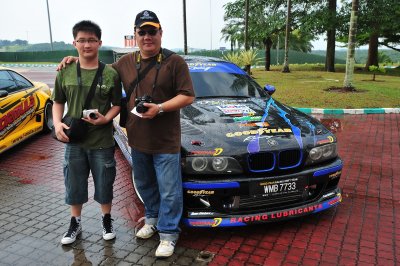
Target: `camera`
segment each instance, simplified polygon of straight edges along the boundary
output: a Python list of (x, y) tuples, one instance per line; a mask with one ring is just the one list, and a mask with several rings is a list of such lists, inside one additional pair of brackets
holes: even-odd
[(143, 95), (145, 96), (137, 97), (135, 100), (136, 111), (139, 113), (143, 113), (147, 112), (148, 108), (149, 107), (144, 106), (144, 103), (151, 103), (153, 102), (151, 96), (147, 95)]
[(98, 113), (98, 109), (90, 109), (86, 110), (87, 109), (83, 110), (83, 117), (86, 118), (96, 119), (98, 118), (96, 114), (97, 111)]

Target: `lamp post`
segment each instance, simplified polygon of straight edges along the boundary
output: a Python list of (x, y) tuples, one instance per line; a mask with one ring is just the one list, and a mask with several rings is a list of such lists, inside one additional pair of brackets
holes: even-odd
[(50, 38), (51, 51), (53, 51), (53, 47), (52, 34), (51, 25), (50, 14), (49, 9), (48, 0), (46, 0), (47, 7), (48, 19), (49, 26)]
[(183, 19), (184, 35), (184, 54), (186, 55), (188, 54), (187, 41), (187, 36), (186, 19), (186, 0), (183, 0)]

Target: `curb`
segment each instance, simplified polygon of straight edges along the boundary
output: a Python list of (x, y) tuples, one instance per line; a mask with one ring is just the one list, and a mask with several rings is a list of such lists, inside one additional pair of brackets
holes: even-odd
[(17, 64), (5, 63), (7, 64), (0, 63), (0, 66), (9, 68), (10, 67), (57, 67), (58, 64), (19, 64), (15, 63)]
[(298, 110), (304, 113), (309, 114), (337, 114), (335, 115), (342, 114), (381, 114), (396, 113), (400, 113), (400, 108), (375, 108), (355, 109), (330, 109), (310, 108), (295, 108)]

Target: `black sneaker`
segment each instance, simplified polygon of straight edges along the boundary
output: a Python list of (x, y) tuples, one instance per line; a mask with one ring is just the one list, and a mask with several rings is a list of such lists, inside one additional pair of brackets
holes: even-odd
[(106, 240), (110, 240), (115, 238), (116, 236), (116, 235), (113, 228), (113, 219), (112, 219), (110, 214), (105, 214), (102, 219), (103, 231), (103, 239)]
[(67, 232), (66, 232), (61, 240), (61, 243), (65, 245), (68, 244), (75, 242), (76, 238), (82, 231), (82, 227), (80, 222), (78, 223), (75, 217), (71, 217), (70, 227), (69, 228)]

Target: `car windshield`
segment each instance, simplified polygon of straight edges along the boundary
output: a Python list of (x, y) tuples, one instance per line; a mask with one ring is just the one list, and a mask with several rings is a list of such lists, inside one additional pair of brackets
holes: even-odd
[(196, 97), (197, 98), (231, 97), (239, 98), (248, 97), (268, 97), (267, 93), (253, 80), (249, 76), (241, 74), (234, 73), (220, 72), (191, 72), (192, 82), (193, 80)]

